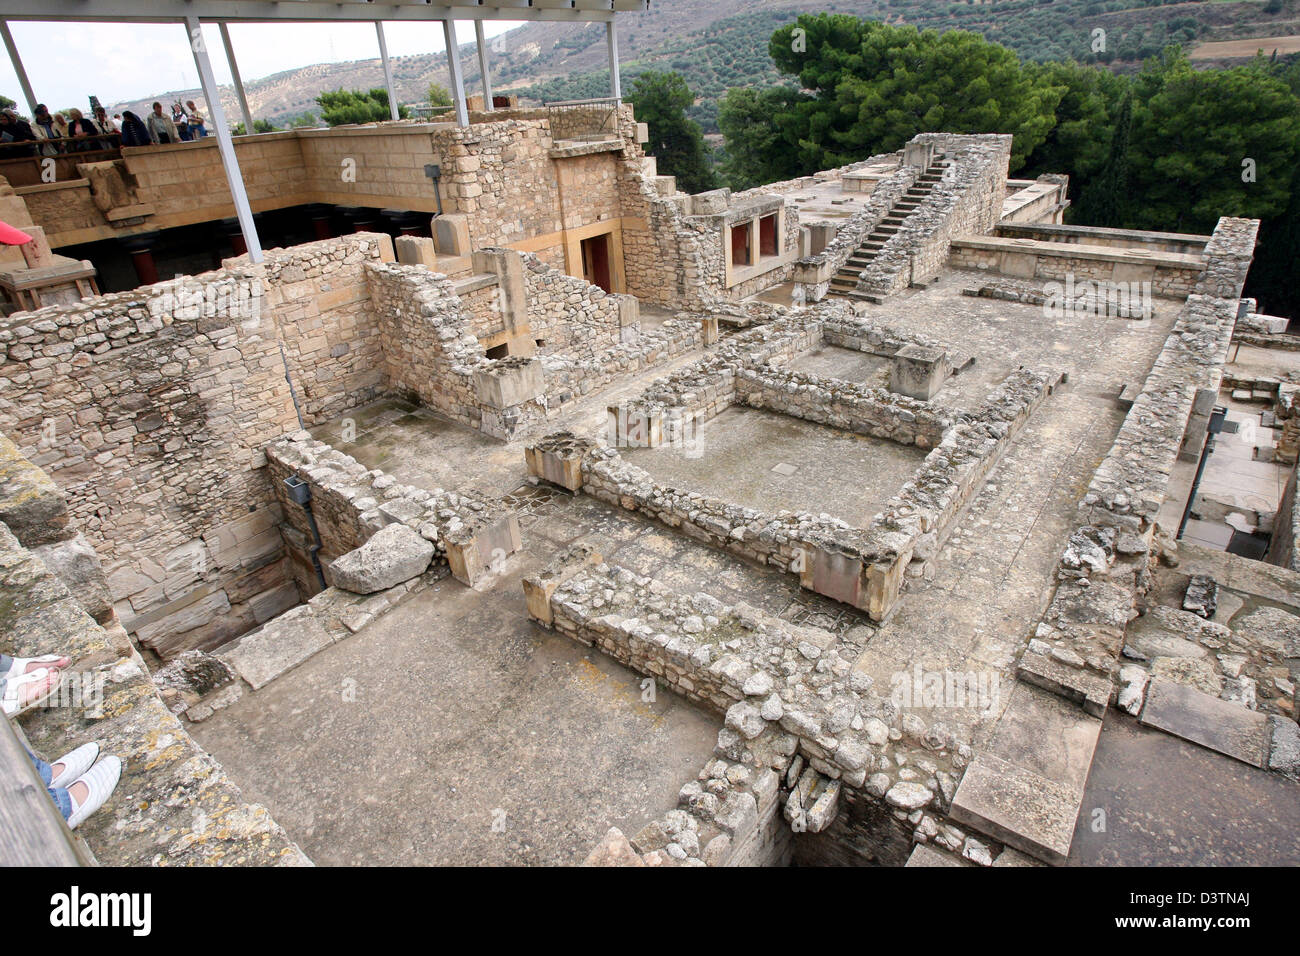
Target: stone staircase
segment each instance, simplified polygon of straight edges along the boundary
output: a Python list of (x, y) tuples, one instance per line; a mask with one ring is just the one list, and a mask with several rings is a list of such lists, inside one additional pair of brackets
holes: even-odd
[(857, 290), (858, 281), (863, 271), (875, 258), (880, 250), (901, 228), (905, 220), (924, 203), (950, 164), (948, 160), (940, 158), (927, 167), (914, 183), (892, 207), (850, 256), (843, 267), (831, 279), (829, 292), (851, 298), (867, 300), (870, 296)]

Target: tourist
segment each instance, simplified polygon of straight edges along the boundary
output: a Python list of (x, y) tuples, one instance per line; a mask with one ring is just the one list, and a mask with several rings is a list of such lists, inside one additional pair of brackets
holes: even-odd
[(180, 139), (178, 131), (170, 116), (164, 114), (162, 104), (155, 101), (152, 106), (152, 111), (147, 120), (148, 133), (152, 144), (172, 144), (179, 143)]
[(189, 118), (189, 125), (195, 139), (200, 139), (206, 137), (207, 133), (205, 125), (205, 119), (198, 111), (194, 101), (187, 101), (186, 106), (188, 110)]
[(181, 141), (189, 141), (193, 138), (188, 125), (188, 120), (186, 112), (180, 103), (176, 101), (172, 108), (172, 120)]
[(54, 127), (59, 137), (65, 140), (70, 137), (70, 131), (67, 117), (62, 113), (55, 113), (52, 118)]
[(116, 123), (108, 117), (105, 109), (101, 106), (95, 106), (94, 111), (94, 117), (93, 122), (96, 128), (104, 138), (99, 141), (102, 149), (112, 149), (118, 139), (119, 129)]
[(57, 142), (60, 137), (58, 129), (54, 122), (54, 118), (49, 114), (47, 107), (43, 104), (38, 104), (34, 112), (32, 127), (39, 143), (38, 151), (41, 155), (48, 156), (56, 155), (61, 151)]
[(117, 756), (109, 756), (99, 759), (100, 746), (93, 742), (77, 748), (50, 764), (28, 751), (49, 794), (70, 828), (75, 828), (107, 801), (120, 780), (123, 768), (122, 761)]
[(37, 138), (29, 123), (20, 117), (11, 109), (0, 110), (0, 142), (12, 145), (1, 153), (0, 157), (31, 156), (35, 155)]
[(146, 125), (137, 115), (130, 111), (125, 111), (122, 115), (121, 134), (121, 145), (125, 147), (144, 146), (151, 145), (152, 141), (149, 130)]
[(94, 111), (94, 119), (93, 121), (100, 133), (107, 135), (118, 134), (119, 128), (116, 122), (108, 117), (106, 111), (102, 106), (97, 106)]
[(72, 141), (69, 146), (69, 151), (76, 152), (91, 151), (102, 148), (97, 137), (100, 131), (91, 120), (85, 118), (79, 109), (74, 108), (69, 110), (68, 136)]

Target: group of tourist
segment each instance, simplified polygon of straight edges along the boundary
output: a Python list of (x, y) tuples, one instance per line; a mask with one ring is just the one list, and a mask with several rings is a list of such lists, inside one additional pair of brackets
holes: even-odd
[[(118, 756), (101, 756), (99, 744), (92, 742), (76, 748), (52, 762), (44, 761), (29, 750), (28, 754), (55, 805), (70, 827), (74, 828), (105, 803), (119, 782), (124, 766)], [(0, 653), (0, 703), (5, 719), (15, 718), (45, 703), (58, 691), (62, 681), (62, 671), (72, 663), (69, 657), (48, 655), (32, 658), (18, 658)]]
[(0, 144), (6, 145), (0, 156), (48, 156), (113, 148), (119, 141), (123, 147), (181, 143), (207, 136), (206, 122), (192, 100), (183, 104), (175, 102), (170, 112), (165, 111), (160, 101), (153, 103), (151, 113), (143, 120), (130, 110), (110, 117), (102, 106), (95, 106), (92, 118), (87, 118), (76, 108), (52, 115), (44, 104), (37, 105), (31, 121), (24, 118), (11, 108), (0, 110)]

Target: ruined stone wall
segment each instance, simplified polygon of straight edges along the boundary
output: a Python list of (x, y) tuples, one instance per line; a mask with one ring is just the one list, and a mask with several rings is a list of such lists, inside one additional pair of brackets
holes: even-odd
[(171, 283), (11, 316), (0, 330), (5, 359), (0, 376), (0, 425), (49, 472), (68, 496), (71, 511), (105, 561), (113, 598), (128, 628), (165, 657), (182, 646), (213, 646), (251, 624), (278, 585), (265, 569), (283, 554), (269, 510), (274, 502), (260, 469), (262, 444), (295, 425), (294, 415), (261, 270), (232, 268), (193, 279), (190, 298)]
[(796, 372), (768, 365), (738, 370), (735, 378), (736, 400), (752, 407), (770, 410), (852, 432), (890, 440), (901, 444), (929, 448), (936, 446), (951, 423), (947, 415), (928, 403), (875, 387)]
[(620, 296), (611, 295), (585, 281), (549, 267), (534, 255), (524, 255), (524, 274), (529, 323), (533, 336), (546, 342), (541, 350), (544, 355), (562, 353), (577, 359), (589, 358), (604, 349), (620, 343), (623, 324), (620, 318)]
[(1273, 530), (1265, 560), (1293, 571), (1300, 571), (1300, 552), (1296, 549), (1300, 541), (1300, 510), (1295, 507), (1297, 484), (1297, 469), (1292, 469), (1283, 493), (1274, 522)]
[[(851, 656), (840, 656), (831, 632), (796, 626), (745, 605), (726, 606), (705, 593), (681, 594), (581, 549), (561, 555), (553, 564), (524, 582), (531, 615), (540, 623), (603, 652), (686, 697), (726, 714), (713, 760), (680, 791), (679, 807), (631, 838), (630, 849), (650, 865), (738, 865), (742, 862), (783, 862), (791, 837), (778, 833), (769, 814), (773, 800), (784, 805), (783, 817), (814, 833), (830, 826), (846, 791), (874, 804), (869, 815), (889, 818), (899, 831), (891, 846), (931, 841), (960, 850), (973, 840), (944, 816), (962, 771), (973, 756), (971, 746), (940, 721), (928, 725), (917, 713), (903, 713), (888, 689), (874, 687), (870, 678), (852, 671)], [(793, 801), (816, 783), (825, 798), (810, 806)], [(803, 836), (795, 834), (792, 850), (798, 860)], [(861, 813), (854, 811), (849, 826), (860, 826)]]
[(109, 866), (310, 865), (309, 861), (263, 806), (248, 803), (217, 762), (196, 744), (162, 700), (141, 659), (109, 607), (105, 618), (97, 613), (97, 595), (106, 591), (96, 554), (86, 544), (62, 494), (50, 478), (21, 457), (6, 439), (0, 442), (0, 652), (27, 657), (56, 652), (73, 659), (52, 702), (16, 719), (32, 748), (49, 761), (91, 741), (123, 761), (123, 775), (109, 801), (76, 830), (98, 863)]
[(545, 418), (545, 410), (537, 400), (540, 393), (540, 374), (536, 389), (519, 393), (520, 401), (495, 406), (480, 395), (483, 376), (510, 375), (521, 367), (518, 360), (491, 361), (473, 333), (473, 315), (465, 311), (451, 281), (420, 267), (371, 263), (367, 273), (375, 313), (379, 321), (384, 368), (392, 389), (415, 397), (452, 418), (497, 437), (507, 437), (533, 421)]
[(435, 560), (445, 560), (454, 576), (468, 584), (476, 583), (489, 568), (520, 548), (518, 520), (497, 501), (471, 491), (455, 492), (404, 485), (378, 469), (367, 469), (362, 463), (301, 431), (274, 443), (266, 448), (269, 476), (283, 510), (296, 578), (303, 582), (306, 594), (321, 590), (309, 557), (315, 539), (306, 509), (292, 500), (284, 479), (294, 476), (310, 486), (312, 511), (321, 540), (320, 560), (328, 582), (331, 561), (365, 543), (373, 534), (389, 524), (403, 523), (434, 545)]

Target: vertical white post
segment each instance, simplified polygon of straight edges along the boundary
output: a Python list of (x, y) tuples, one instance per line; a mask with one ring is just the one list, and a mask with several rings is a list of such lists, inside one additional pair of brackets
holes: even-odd
[(457, 126), (468, 127), (469, 121), (465, 98), (463, 78), (453, 20), (443, 20), (444, 37), (451, 85), (451, 93), (455, 107)]
[(208, 107), (236, 213), (251, 263), (263, 262), (263, 255), (225, 114), (221, 102), (218, 88), (204, 41), (199, 17), (189, 16), (185, 20), (189, 43), (193, 54), (201, 85)]
[(474, 20), (477, 45), (477, 51), (484, 95), (484, 109), (490, 112), (493, 108), (493, 96), (489, 71), (487, 49), (484, 36), (483, 24), (481, 20)]
[(395, 121), (400, 118), (392, 71), (387, 51), (385, 35), (382, 22), (377, 20), (375, 24), (381, 61), (387, 89), (389, 102), (391, 119)]
[(621, 83), (619, 67), (618, 46), (615, 22), (612, 16), (606, 23), (611, 90), (611, 96), (617, 99), (621, 99)]
[(254, 134), (254, 127), (253, 120), (238, 68), (228, 27), (225, 22), (220, 22), (219, 27), (236, 95), (242, 114), (246, 134)]
[(14, 70), (19, 82), (22, 92), (28, 103), (29, 109), (33, 115), (38, 104), (21, 60), (7, 22), (0, 20), (0, 37), (2, 37)]

